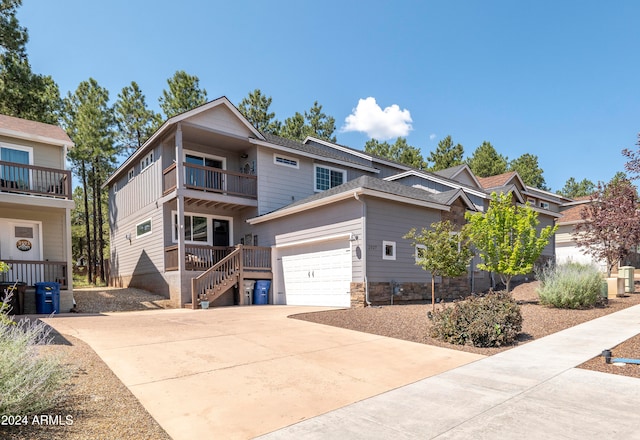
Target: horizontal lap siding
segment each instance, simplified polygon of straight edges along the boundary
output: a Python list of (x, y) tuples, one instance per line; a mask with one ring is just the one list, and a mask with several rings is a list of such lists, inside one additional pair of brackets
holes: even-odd
[[(415, 251), (410, 241), (402, 238), (413, 226), (419, 230), (423, 227), (428, 228), (430, 224), (441, 220), (441, 211), (428, 208), (424, 208), (367, 197), (367, 263), (368, 281), (373, 282), (387, 282), (393, 280), (400, 282), (411, 282), (428, 281), (427, 273), (415, 264)], [(383, 260), (383, 241), (391, 241), (396, 242), (396, 260)]]
[(38, 221), (42, 222), (42, 229), (43, 257), (45, 260), (58, 261), (62, 261), (66, 260), (64, 252), (66, 247), (65, 210), (44, 208), (32, 209), (16, 208), (14, 204), (10, 209), (6, 209), (0, 204), (0, 217), (9, 220), (21, 220)]

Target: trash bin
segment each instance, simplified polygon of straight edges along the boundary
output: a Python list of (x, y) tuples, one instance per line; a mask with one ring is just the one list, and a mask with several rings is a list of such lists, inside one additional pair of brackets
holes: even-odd
[(268, 304), (268, 296), (271, 282), (268, 280), (259, 280), (255, 282), (255, 287), (253, 293), (253, 304), (257, 305), (261, 305)]
[(60, 284), (56, 282), (39, 282), (35, 283), (36, 289), (36, 310), (38, 314), (49, 314), (53, 313), (58, 314), (60, 313)]
[(255, 285), (255, 280), (244, 280), (243, 285), (243, 290), (244, 294), (242, 298), (241, 299), (241, 305), (251, 305), (252, 303), (252, 297)]
[(624, 279), (624, 293), (634, 293), (635, 289), (634, 282), (634, 266), (623, 266), (619, 268), (618, 277)]
[(3, 301), (8, 293), (11, 292), (12, 296), (9, 300), (8, 304), (11, 309), (7, 312), (13, 315), (22, 314), (24, 313), (24, 309), (23, 305), (24, 301), (24, 295), (26, 288), (26, 283), (22, 282), (0, 282), (0, 301)]

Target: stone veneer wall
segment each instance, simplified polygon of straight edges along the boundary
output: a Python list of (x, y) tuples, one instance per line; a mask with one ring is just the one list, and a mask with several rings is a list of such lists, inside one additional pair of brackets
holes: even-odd
[[(393, 296), (393, 304), (401, 304), (431, 302), (431, 282), (424, 282), (399, 283), (400, 292)], [(435, 294), (436, 300), (451, 300), (461, 298), (467, 296), (470, 292), (469, 277), (465, 276), (454, 278), (443, 278), (441, 282), (435, 284)], [(391, 295), (393, 287), (390, 282), (369, 282), (369, 300), (372, 305), (388, 305), (392, 303)], [(365, 306), (365, 289), (364, 283), (351, 283), (351, 307), (361, 307)]]

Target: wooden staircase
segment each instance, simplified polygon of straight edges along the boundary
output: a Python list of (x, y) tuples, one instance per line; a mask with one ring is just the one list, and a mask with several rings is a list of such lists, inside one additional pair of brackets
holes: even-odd
[(211, 302), (218, 298), (232, 288), (237, 285), (240, 280), (242, 269), (242, 247), (239, 246), (229, 254), (217, 263), (197, 277), (191, 280), (191, 289), (192, 297), (191, 308), (195, 309), (199, 308), (200, 300), (204, 297)]

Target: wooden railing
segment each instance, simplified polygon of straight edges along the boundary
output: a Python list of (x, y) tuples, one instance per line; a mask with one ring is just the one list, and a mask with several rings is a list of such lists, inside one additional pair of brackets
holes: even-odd
[[(190, 189), (255, 199), (257, 198), (257, 177), (253, 175), (244, 174), (212, 167), (208, 167), (194, 164), (183, 163), (185, 187)], [(167, 193), (176, 188), (176, 165), (175, 163), (163, 170), (163, 193)]]
[[(236, 248), (232, 247), (220, 247), (204, 245), (197, 245), (189, 244), (185, 246), (185, 270), (205, 271), (221, 260)], [(178, 270), (178, 245), (173, 245), (165, 248), (165, 270), (169, 271)]]
[[(198, 307), (200, 296), (206, 293), (220, 291), (221, 286), (231, 281), (235, 282), (241, 271), (241, 259), (242, 248), (239, 247), (199, 276), (191, 280), (192, 306), (194, 309)], [(213, 300), (213, 298), (208, 299)]]
[(71, 199), (71, 173), (70, 171), (3, 161), (0, 161), (0, 192), (6, 192), (36, 195), (57, 198), (62, 198)]
[(10, 267), (9, 271), (4, 273), (0, 273), (0, 281), (18, 281), (26, 283), (28, 285), (35, 285), (36, 282), (59, 282), (62, 290), (68, 288), (67, 279), (67, 262), (45, 261), (9, 260), (4, 260)]

